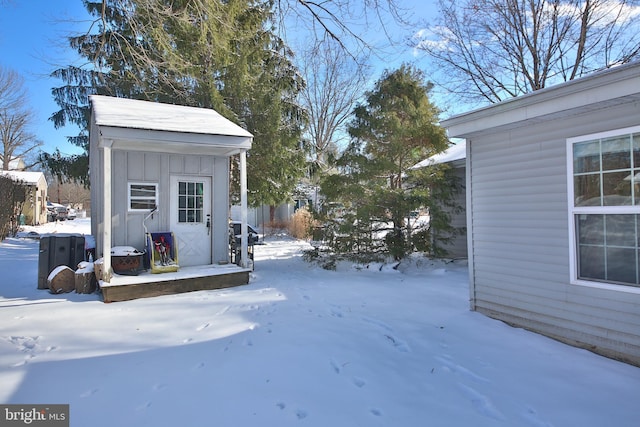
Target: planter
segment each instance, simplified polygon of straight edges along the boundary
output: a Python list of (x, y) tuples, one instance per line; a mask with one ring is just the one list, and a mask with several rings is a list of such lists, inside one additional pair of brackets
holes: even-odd
[(112, 247), (111, 254), (111, 266), (114, 273), (122, 275), (138, 275), (143, 267), (143, 257), (146, 253), (143, 251), (139, 251), (133, 247), (123, 246)]

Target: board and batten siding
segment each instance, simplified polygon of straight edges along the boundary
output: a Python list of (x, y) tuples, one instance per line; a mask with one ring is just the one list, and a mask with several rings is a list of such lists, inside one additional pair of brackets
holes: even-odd
[[(170, 231), (169, 210), (161, 208), (169, 203), (170, 175), (212, 177), (212, 224), (214, 235), (228, 236), (228, 205), (227, 198), (229, 193), (228, 170), (228, 159), (223, 157), (170, 154), (134, 151), (112, 150), (112, 168), (113, 172), (112, 191), (113, 197), (112, 202), (113, 224), (112, 246), (132, 246), (138, 249), (145, 249), (143, 219), (147, 216), (148, 212), (130, 212), (128, 208), (128, 183), (154, 183), (158, 185), (158, 205), (161, 209), (145, 222), (149, 232)], [(212, 254), (214, 262), (228, 261), (228, 240), (217, 239), (213, 243)], [(100, 207), (97, 214), (102, 217)]]
[(471, 213), (468, 232), (472, 251), (471, 291), (472, 309), (517, 326), (532, 330), (571, 344), (590, 349), (604, 355), (640, 365), (640, 294), (637, 288), (618, 286), (607, 288), (570, 284), (570, 259), (567, 188), (567, 138), (640, 124), (640, 104), (631, 107), (626, 105), (593, 111), (559, 120), (546, 119), (544, 123), (480, 133), (467, 140), (468, 150), (469, 185), (468, 208)]

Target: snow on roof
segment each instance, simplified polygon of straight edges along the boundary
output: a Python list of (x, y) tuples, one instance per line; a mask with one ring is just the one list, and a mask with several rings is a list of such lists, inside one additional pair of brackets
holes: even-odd
[(41, 178), (44, 178), (44, 174), (41, 172), (19, 171), (0, 171), (0, 174), (7, 176), (15, 180), (19, 180), (29, 184), (37, 185)]
[(413, 168), (420, 168), (431, 165), (447, 163), (452, 162), (457, 160), (461, 160), (466, 158), (466, 141), (462, 141), (451, 146), (446, 150), (428, 158), (416, 164)]
[(200, 108), (121, 98), (96, 95), (90, 96), (95, 123), (99, 125), (126, 128), (218, 135), (253, 137), (251, 133), (225, 118), (213, 109)]

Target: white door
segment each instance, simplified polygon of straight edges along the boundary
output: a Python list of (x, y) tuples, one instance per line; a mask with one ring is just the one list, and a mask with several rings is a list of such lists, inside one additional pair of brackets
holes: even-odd
[(170, 183), (170, 225), (177, 241), (178, 253), (178, 262), (180, 266), (199, 265), (207, 265), (212, 263), (211, 249), (212, 245), (211, 226), (211, 177), (204, 177), (172, 176)]

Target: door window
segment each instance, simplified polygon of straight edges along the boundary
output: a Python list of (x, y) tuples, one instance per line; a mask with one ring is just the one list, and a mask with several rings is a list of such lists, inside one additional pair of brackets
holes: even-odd
[(178, 223), (203, 223), (203, 211), (204, 183), (200, 182), (178, 181)]

